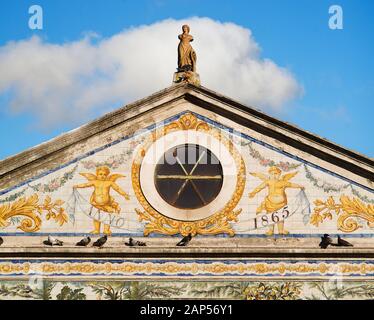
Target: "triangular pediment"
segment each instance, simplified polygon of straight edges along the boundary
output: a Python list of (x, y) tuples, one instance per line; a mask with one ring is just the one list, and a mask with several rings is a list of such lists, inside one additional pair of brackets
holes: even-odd
[[(20, 228), (25, 232), (42, 232), (44, 227), (58, 233), (78, 234), (89, 232), (92, 221), (101, 219), (117, 233), (155, 234), (170, 234), (185, 233), (182, 228), (196, 226), (195, 221), (206, 221), (206, 226), (194, 231), (199, 234), (262, 235), (267, 229), (267, 224), (274, 227), (284, 220), (292, 221), (290, 231), (301, 236), (308, 234), (319, 234), (332, 229), (352, 233), (361, 231), (360, 235), (371, 234), (372, 222), (370, 216), (373, 203), (373, 161), (361, 155), (204, 88), (191, 85), (176, 85), (119, 109), (81, 127), (24, 152), (0, 162), (0, 203), (16, 206), (27, 200), (43, 211), (42, 199), (46, 197), (64, 214), (55, 214), (55, 222), (61, 226), (56, 228), (51, 218), (37, 226)], [(182, 188), (181, 177), (170, 168), (169, 176), (179, 181), (160, 182), (159, 187), (154, 179), (157, 174), (156, 165), (145, 165), (148, 154), (158, 153), (158, 159), (170, 149), (180, 145), (199, 145), (217, 155), (223, 173), (212, 175), (218, 180), (221, 174), (223, 182), (208, 183), (210, 176), (188, 178), (200, 181)], [(106, 204), (95, 199), (97, 172), (98, 167), (106, 167), (107, 173), (115, 176), (113, 183), (118, 179), (118, 185), (111, 186)], [(355, 225), (346, 225), (347, 221), (341, 221), (332, 212), (344, 211), (344, 206), (360, 207), (360, 219), (367, 223), (363, 228), (361, 220)], [(155, 218), (158, 214), (174, 221), (182, 221), (174, 229), (169, 226), (158, 227)], [(15, 219), (6, 229), (18, 233), (19, 227)], [(228, 157), (233, 160), (233, 168), (223, 163)], [(271, 194), (274, 182), (279, 190)], [(166, 137), (171, 137), (180, 143), (167, 141)], [(167, 200), (180, 195), (181, 199)], [(208, 142), (200, 142), (208, 137)], [(180, 193), (172, 193), (179, 188)], [(282, 216), (271, 215), (276, 212)]]

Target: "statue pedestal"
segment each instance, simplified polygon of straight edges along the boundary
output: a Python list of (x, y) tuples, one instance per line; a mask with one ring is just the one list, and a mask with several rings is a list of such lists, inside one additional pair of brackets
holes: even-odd
[(171, 84), (175, 85), (181, 83), (188, 83), (192, 84), (196, 86), (200, 86), (200, 79), (199, 74), (191, 71), (187, 71), (183, 72), (175, 72), (173, 78), (173, 83)]

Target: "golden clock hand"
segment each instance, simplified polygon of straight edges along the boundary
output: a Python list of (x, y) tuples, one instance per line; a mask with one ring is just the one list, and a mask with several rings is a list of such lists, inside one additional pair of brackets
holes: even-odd
[(191, 171), (189, 175), (192, 175), (197, 166), (201, 160), (205, 153), (205, 150), (200, 156), (198, 160)]
[(204, 205), (206, 204), (206, 203), (203, 197), (200, 193), (194, 182), (192, 180), (190, 181), (192, 186), (197, 194)]
[(189, 180), (187, 178), (181, 187), (178, 191), (175, 198), (173, 199), (172, 204), (174, 205), (175, 203), (178, 199), (181, 193), (184, 189), (186, 186)]
[(187, 175), (189, 176), (175, 175), (157, 175), (157, 179), (180, 179), (199, 180), (208, 180), (212, 179), (213, 180), (217, 180), (222, 179), (222, 177), (221, 175), (211, 176), (200, 176), (194, 175), (196, 176)]
[(178, 157), (177, 155), (176, 158), (176, 159), (178, 163), (184, 172), (187, 177), (188, 175), (188, 174), (181, 162)]

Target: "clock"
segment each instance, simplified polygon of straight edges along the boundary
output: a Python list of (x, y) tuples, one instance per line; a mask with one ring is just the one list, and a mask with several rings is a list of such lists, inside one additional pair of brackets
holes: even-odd
[(173, 147), (166, 151), (157, 164), (155, 168), (155, 175), (154, 180), (156, 189), (162, 199), (172, 206), (184, 210), (203, 208), (216, 199), (222, 188), (223, 180), (223, 175), (222, 166), (219, 160), (211, 151), (200, 145), (192, 144), (184, 144)]
[(226, 233), (233, 234), (232, 226), (227, 222), (235, 219), (242, 209), (234, 210), (242, 195), (245, 183), (245, 167), (243, 159), (229, 139), (222, 135), (220, 131), (197, 119), (193, 114), (187, 113), (178, 120), (150, 134), (138, 151), (132, 165), (132, 181), (135, 194), (144, 210), (137, 209), (136, 211), (142, 221), (146, 221), (144, 234), (155, 233), (173, 234), (180, 233), (184, 235), (191, 233), (195, 234)]

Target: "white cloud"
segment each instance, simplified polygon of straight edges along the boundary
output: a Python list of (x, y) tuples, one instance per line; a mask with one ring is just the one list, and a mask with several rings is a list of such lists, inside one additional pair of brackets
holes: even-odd
[(171, 85), (172, 75), (176, 68), (178, 35), (181, 31), (181, 25), (188, 22), (195, 40), (192, 44), (198, 56), (197, 69), (201, 77), (202, 85), (250, 105), (267, 110), (280, 110), (287, 102), (300, 94), (302, 90), (292, 74), (286, 69), (278, 66), (270, 60), (261, 58), (258, 45), (253, 38), (250, 30), (232, 23), (222, 23), (206, 18), (193, 18), (185, 20), (168, 19), (157, 23), (131, 28), (109, 38), (102, 39), (88, 36), (78, 41), (61, 44), (46, 43), (36, 36), (30, 39), (9, 43), (0, 48), (0, 94), (10, 93), (10, 110), (14, 112), (29, 112), (37, 116), (44, 126), (57, 124), (69, 121), (80, 123), (92, 112), (101, 112), (109, 107), (119, 107), (118, 103), (124, 104), (146, 96), (156, 91)]

